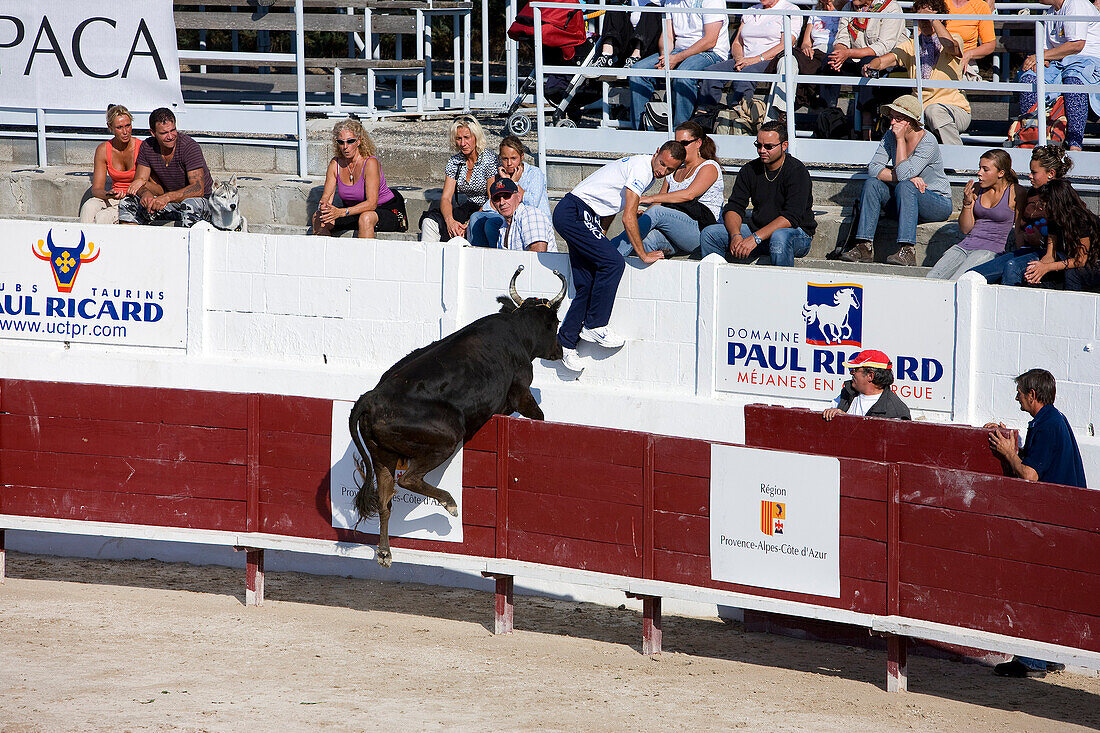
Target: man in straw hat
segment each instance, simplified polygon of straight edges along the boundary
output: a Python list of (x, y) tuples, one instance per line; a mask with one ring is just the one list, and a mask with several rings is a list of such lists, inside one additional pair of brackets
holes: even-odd
[(917, 264), (915, 250), (918, 223), (948, 220), (953, 210), (950, 183), (945, 173), (938, 141), (922, 127), (921, 102), (913, 95), (904, 95), (879, 109), (889, 122), (889, 128), (868, 165), (869, 178), (864, 182), (855, 229), (855, 245), (841, 255), (841, 259), (851, 262), (874, 262), (873, 243), (879, 219), (884, 206), (898, 218), (897, 236), (898, 252), (886, 258), (886, 263), (911, 266)]
[(890, 388), (894, 380), (891, 360), (880, 350), (863, 350), (843, 365), (850, 370), (852, 378), (844, 383), (840, 394), (836, 399), (836, 406), (823, 411), (822, 416), (827, 422), (842, 414), (911, 420), (910, 410)]

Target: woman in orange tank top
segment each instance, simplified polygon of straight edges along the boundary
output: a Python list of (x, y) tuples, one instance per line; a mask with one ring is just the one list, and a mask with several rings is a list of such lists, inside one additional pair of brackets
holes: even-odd
[[(118, 203), (125, 195), (135, 176), (136, 156), (139, 143), (132, 135), (132, 116), (126, 107), (119, 105), (110, 105), (107, 111), (107, 127), (113, 134), (112, 139), (99, 145), (94, 154), (91, 195), (80, 208), (80, 222), (85, 223), (96, 223), (105, 224), (118, 223)], [(109, 177), (111, 188), (107, 187)]]

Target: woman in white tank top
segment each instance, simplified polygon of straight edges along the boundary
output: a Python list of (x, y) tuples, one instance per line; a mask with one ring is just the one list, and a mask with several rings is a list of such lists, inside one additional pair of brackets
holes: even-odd
[[(720, 221), (721, 208), (725, 198), (722, 171), (717, 161), (715, 143), (697, 123), (688, 120), (676, 128), (675, 139), (684, 144), (687, 154), (683, 165), (671, 175), (666, 177), (659, 193), (641, 198), (639, 203), (650, 206), (638, 219), (643, 246), (647, 252), (662, 250), (667, 255), (696, 252), (700, 246), (700, 233), (703, 228)], [(624, 232), (612, 241), (624, 257), (636, 253)]]

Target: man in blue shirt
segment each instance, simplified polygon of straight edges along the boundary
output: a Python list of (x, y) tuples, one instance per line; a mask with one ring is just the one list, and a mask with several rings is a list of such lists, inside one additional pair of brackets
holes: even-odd
[(1067, 419), (1054, 406), (1056, 387), (1055, 379), (1047, 370), (1032, 369), (1015, 378), (1017, 389), (1016, 399), (1022, 410), (1032, 416), (1023, 447), (1018, 452), (1014, 438), (1004, 430), (1004, 424), (988, 423), (985, 427), (995, 429), (989, 435), (990, 449), (1008, 463), (1015, 475), (1026, 480), (1047, 482), (1085, 488), (1086, 483), (1080, 451)]
[[(1018, 452), (1015, 438), (1006, 431), (1003, 423), (989, 423), (985, 427), (994, 429), (989, 435), (990, 446), (994, 453), (1006, 461), (1015, 475), (1023, 479), (1086, 488), (1086, 482), (1080, 451), (1067, 419), (1053, 404), (1056, 393), (1056, 383), (1052, 373), (1041, 369), (1032, 369), (1015, 378), (1017, 389), (1016, 399), (1022, 410), (1034, 417), (1029, 423), (1023, 447)], [(1008, 677), (1043, 677), (1049, 671), (1061, 671), (1065, 665), (1032, 658), (1017, 656), (1010, 661), (995, 665), (994, 674)]]

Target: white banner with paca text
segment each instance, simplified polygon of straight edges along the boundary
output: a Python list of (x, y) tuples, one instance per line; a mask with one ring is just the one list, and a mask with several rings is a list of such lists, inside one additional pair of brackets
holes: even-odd
[(175, 24), (172, 0), (145, 0), (141, 2), (118, 2), (58, 0), (0, 0), (0, 96), (7, 107), (79, 110), (105, 110), (108, 103), (143, 109), (182, 104)]

